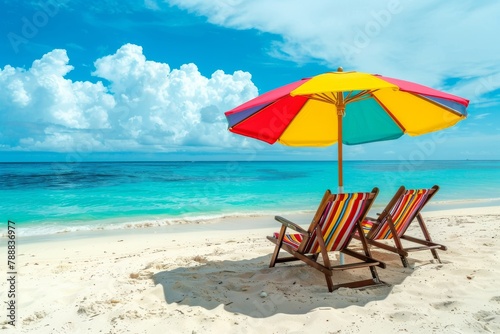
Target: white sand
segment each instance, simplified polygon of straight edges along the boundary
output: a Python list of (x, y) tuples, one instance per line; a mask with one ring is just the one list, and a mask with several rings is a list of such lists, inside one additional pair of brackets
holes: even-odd
[[(362, 289), (340, 289), (329, 294), (322, 273), (301, 263), (280, 264), (275, 268), (267, 268), (274, 245), (264, 238), (280, 227), (271, 217), (232, 219), (206, 224), (196, 224), (124, 231), (107, 231), (83, 234), (74, 233), (41, 238), (36, 243), (31, 239), (18, 239), (17, 326), (15, 330), (3, 323), (4, 332), (35, 333), (386, 333), (500, 333), (500, 206), (424, 213), (432, 238), (448, 246), (448, 252), (439, 251), (443, 264), (433, 263), (431, 252), (411, 253), (409, 259), (412, 269), (404, 269), (397, 255), (373, 248), (373, 255), (387, 263), (387, 269), (378, 269), (379, 275), (388, 285)], [(338, 279), (369, 278), (368, 269), (340, 273)], [(2, 278), (1, 292), (2, 302), (6, 300), (7, 282)], [(296, 217), (306, 228), (309, 217)], [(4, 238), (0, 251), (5, 258), (6, 251)], [(1, 319), (5, 319), (6, 309), (2, 307)]]

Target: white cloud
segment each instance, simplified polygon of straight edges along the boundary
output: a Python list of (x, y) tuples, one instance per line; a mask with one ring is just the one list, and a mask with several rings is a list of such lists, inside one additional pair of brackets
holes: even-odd
[(8, 65), (0, 72), (0, 97), (2, 103), (0, 107), (2, 120), (6, 126), (10, 122), (30, 122), (34, 124), (52, 124), (72, 128), (84, 129), (91, 128), (105, 128), (109, 127), (106, 111), (115, 105), (113, 97), (107, 94), (106, 89), (100, 82), (94, 84), (87, 82), (73, 82), (63, 77), (74, 68), (68, 64), (68, 58), (65, 50), (53, 50), (34, 62), (29, 70), (14, 68)]
[[(202, 76), (195, 64), (186, 64), (177, 69), (171, 70), (168, 64), (147, 60), (139, 45), (125, 44), (113, 54), (96, 60), (94, 75), (105, 80), (109, 84), (73, 81), (65, 78), (66, 74), (72, 70), (65, 50), (53, 50), (34, 62), (29, 70), (6, 66), (0, 73), (0, 118), (4, 131), (0, 131), (0, 144), (3, 150), (33, 150), (67, 152), (118, 151), (168, 151), (173, 147), (181, 147), (187, 145), (225, 147), (237, 141), (228, 131), (223, 112), (257, 95), (257, 89), (251, 81), (251, 76), (248, 72), (237, 71), (231, 75), (218, 70), (209, 77)], [(23, 129), (18, 133), (14, 128)]]
[(144, 0), (144, 6), (149, 9), (154, 10), (158, 10), (161, 8), (155, 0)]
[[(243, 29), (255, 29), (281, 36), (282, 40), (276, 40), (269, 45), (271, 54), (300, 62), (322, 60), (334, 70), (341, 65), (346, 70), (375, 72), (389, 76), (404, 78), (437, 88), (444, 88), (453, 93), (461, 95), (474, 102), (487, 92), (500, 88), (500, 81), (484, 86), (484, 77), (500, 75), (498, 64), (500, 44), (493, 42), (498, 40), (497, 33), (500, 29), (500, 2), (466, 0), (447, 2), (432, 0), (413, 1), (393, 0), (383, 2), (366, 0), (340, 1), (309, 1), (306, 6), (301, 0), (256, 0), (252, 1), (234, 0), (168, 0), (169, 3), (207, 17), (209, 22), (230, 28)], [(450, 79), (463, 78), (449, 87), (447, 80)]]
[(485, 118), (489, 115), (491, 114), (489, 113), (482, 113), (484, 114), (479, 114), (474, 116), (473, 119), (476, 120), (480, 120)]

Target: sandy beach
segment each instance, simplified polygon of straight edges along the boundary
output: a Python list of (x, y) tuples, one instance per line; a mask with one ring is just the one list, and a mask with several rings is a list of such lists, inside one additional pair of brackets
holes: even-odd
[[(403, 268), (397, 255), (373, 248), (373, 256), (387, 263), (387, 269), (378, 269), (385, 285), (362, 289), (341, 288), (329, 294), (322, 273), (298, 262), (267, 268), (274, 245), (264, 238), (280, 227), (272, 216), (222, 219), (215, 221), (128, 230), (60, 234), (46, 237), (17, 239), (17, 325), (14, 330), (5, 320), (2, 325), (3, 332), (36, 333), (399, 333), (500, 333), (500, 236), (498, 230), (500, 222), (500, 206), (423, 212), (433, 239), (447, 246), (449, 251), (439, 251), (443, 264), (434, 263), (429, 251), (411, 253), (409, 259), (412, 268)], [(368, 274), (366, 269), (342, 272), (337, 279), (347, 280)], [(307, 226), (311, 215), (291, 217), (303, 226)], [(7, 281), (2, 279), (1, 295), (6, 301)], [(6, 255), (6, 243), (4, 238), (0, 251)], [(7, 312), (3, 306), (2, 320)]]

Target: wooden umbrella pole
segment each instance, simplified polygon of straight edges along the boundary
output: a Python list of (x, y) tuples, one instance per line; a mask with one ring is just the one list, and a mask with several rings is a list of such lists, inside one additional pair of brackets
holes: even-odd
[[(338, 180), (339, 184), (338, 189), (339, 194), (344, 192), (343, 186), (343, 182), (342, 159), (342, 120), (344, 112), (344, 108), (337, 107), (338, 127)], [(345, 263), (344, 254), (340, 252), (339, 257), (339, 262), (342, 266)], [(342, 92), (337, 94), (342, 95)]]
[[(338, 135), (338, 193), (344, 193), (343, 182), (343, 172), (342, 168), (343, 162), (343, 150), (342, 152), (343, 146), (343, 140), (342, 136), (343, 130), (343, 117), (345, 113), (345, 104), (344, 99), (343, 92), (337, 92), (337, 99), (336, 103), (337, 113), (338, 127), (337, 131)], [(344, 254), (340, 252), (339, 257), (339, 262), (342, 266), (345, 263)], [(343, 72), (342, 67), (338, 67), (338, 72)]]
[[(336, 107), (337, 111), (338, 129), (337, 128), (338, 139), (338, 192), (342, 194), (344, 190), (343, 187), (343, 172), (342, 168), (343, 162), (342, 151), (343, 147), (342, 130), (343, 127), (342, 122), (345, 111), (345, 106), (343, 92), (337, 92)], [(343, 72), (343, 68), (339, 66), (337, 72)]]
[(338, 127), (337, 131), (338, 135), (338, 181), (339, 193), (343, 193), (343, 172), (342, 168), (343, 162), (343, 158), (342, 154), (343, 144), (342, 131), (343, 133), (343, 118), (345, 111), (344, 97), (342, 92), (337, 92), (337, 113)]
[(343, 152), (342, 141), (342, 115), (338, 115), (338, 167), (338, 191), (339, 193), (343, 193), (343, 178), (342, 161), (343, 157), (342, 156)]

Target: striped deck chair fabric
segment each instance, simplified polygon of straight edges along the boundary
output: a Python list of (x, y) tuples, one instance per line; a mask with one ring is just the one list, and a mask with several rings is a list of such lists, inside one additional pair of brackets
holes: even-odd
[[(388, 224), (386, 224), (386, 220), (390, 217), (399, 237), (401, 237), (407, 230), (411, 222), (416, 216), (427, 202), (429, 196), (431, 192), (431, 189), (417, 189), (413, 190), (406, 190), (404, 194), (399, 199), (395, 205), (389, 210), (389, 215), (386, 215), (379, 223), (378, 227), (369, 234), (369, 239), (393, 239), (393, 234)], [(363, 224), (365, 232), (372, 224), (372, 221), (364, 221), (368, 224)]]
[[(439, 244), (433, 242), (431, 238), (422, 216), (421, 211), (440, 188), (436, 185), (429, 189), (415, 189), (407, 190), (402, 185), (398, 190), (392, 199), (377, 219), (368, 217), (363, 221), (362, 226), (366, 240), (370, 245), (385, 249), (399, 254), (404, 267), (408, 267), (409, 265), (407, 260), (408, 252), (424, 250), (430, 250), (436, 260), (441, 262), (436, 249), (447, 250), (446, 246)], [(424, 236), (424, 239), (406, 235), (409, 226), (415, 219), (418, 223)], [(404, 247), (402, 240), (409, 241), (420, 245), (417, 247)], [(377, 240), (384, 240), (393, 239), (395, 246), (391, 246)], [(355, 238), (359, 238), (358, 234)]]
[[(378, 189), (374, 188), (371, 193), (358, 193), (332, 194), (327, 190), (307, 231), (296, 224), (282, 217), (275, 217), (282, 225), (282, 229), (267, 238), (277, 245), (271, 259), (270, 267), (274, 267), (276, 263), (300, 260), (324, 273), (326, 278), (328, 287), (330, 292), (341, 286), (352, 287), (357, 287), (381, 283), (374, 266), (385, 268), (385, 264), (372, 258), (366, 242), (363, 240), (362, 244), (364, 253), (356, 252), (348, 248), (355, 232), (361, 228), (361, 224), (378, 193)], [(368, 267), (372, 274), (372, 279), (333, 285), (332, 272), (336, 270), (354, 269)], [(332, 266), (328, 254), (333, 251), (338, 251), (362, 261), (357, 263), (343, 264)], [(279, 257), (281, 249), (292, 255), (287, 257)], [(320, 253), (324, 264), (317, 262)], [(288, 232), (288, 227), (298, 233)]]
[[(318, 224), (322, 232), (322, 237), (326, 246), (326, 251), (338, 251), (346, 247), (351, 239), (353, 231), (357, 222), (365, 211), (368, 198), (370, 193), (350, 193), (348, 194), (340, 194), (332, 197), (328, 202)], [(303, 246), (302, 252), (307, 253), (318, 253), (321, 251), (316, 230), (313, 229), (306, 245)], [(292, 234), (286, 233), (283, 242), (296, 249), (298, 249), (303, 240), (303, 236), (297, 233)], [(279, 232), (274, 233), (275, 238), (279, 238)]]

